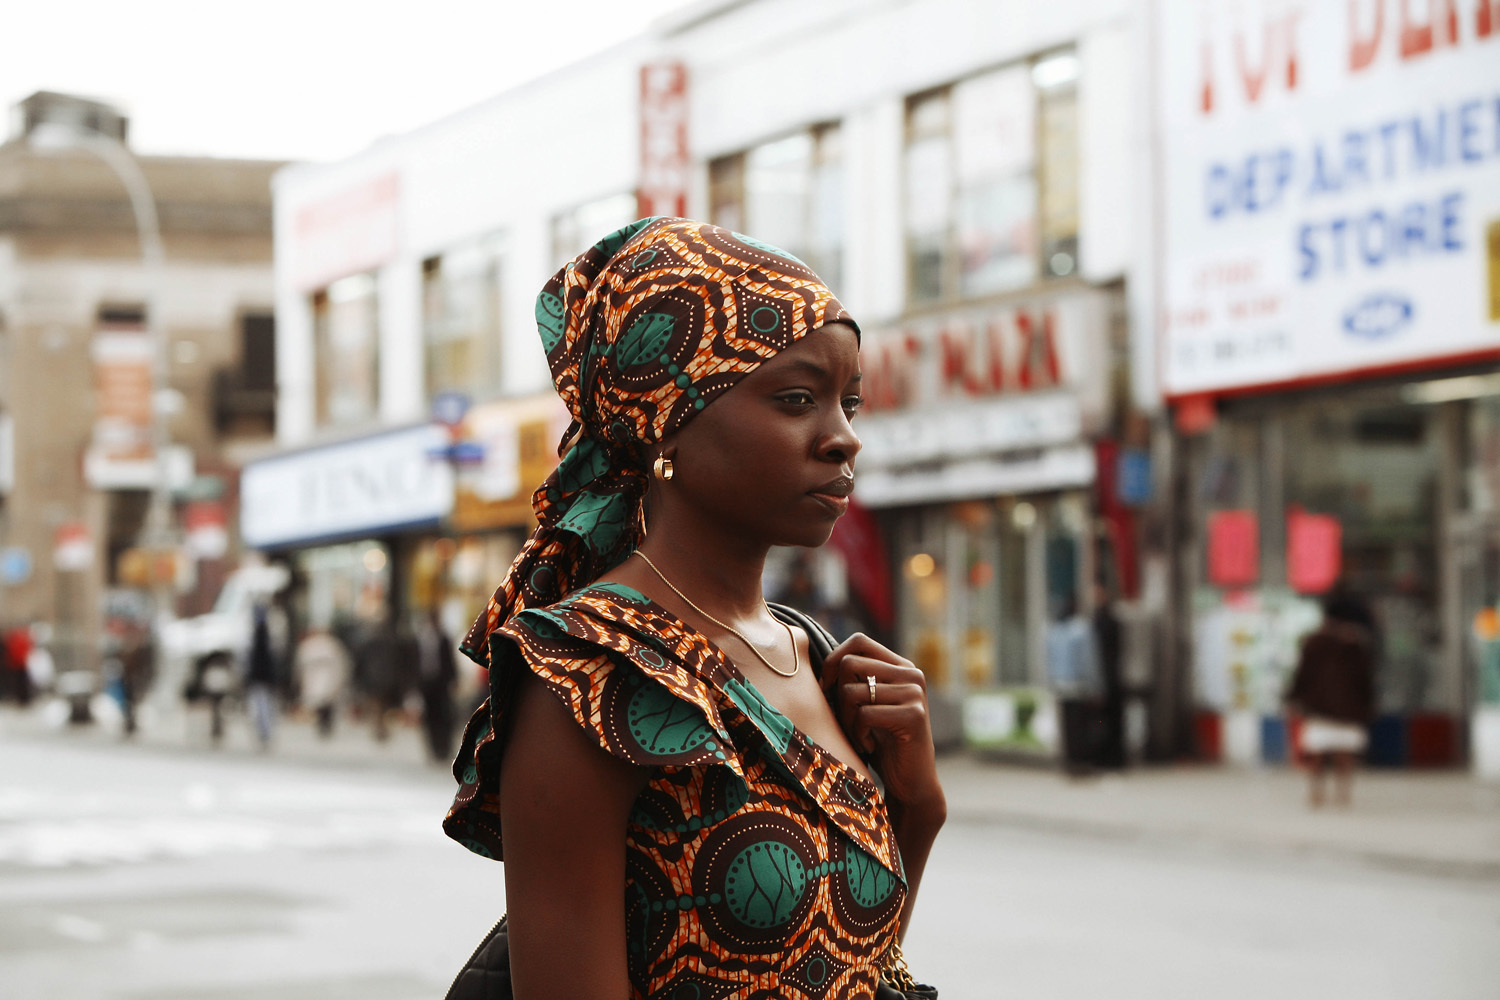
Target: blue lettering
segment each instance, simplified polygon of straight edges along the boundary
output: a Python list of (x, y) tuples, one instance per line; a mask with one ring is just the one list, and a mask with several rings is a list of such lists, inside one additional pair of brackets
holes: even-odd
[(1445, 164), (1447, 112), (1440, 109), (1433, 121), (1431, 132), (1426, 130), (1420, 117), (1414, 117), (1409, 121), (1414, 166), (1419, 170), (1440, 168)]
[(1375, 209), (1358, 221), (1358, 242), (1361, 255), (1368, 266), (1377, 268), (1384, 263), (1388, 247), (1386, 217), (1383, 211)]
[(1400, 128), (1400, 123), (1393, 121), (1382, 124), (1378, 129), (1381, 141), (1384, 169), (1383, 173), (1386, 180), (1392, 180), (1396, 175), (1396, 163), (1395, 140)]
[(1426, 221), (1426, 206), (1421, 203), (1411, 203), (1404, 207), (1400, 214), (1400, 230), (1397, 242), (1401, 254), (1405, 256), (1414, 249), (1419, 252), (1425, 248), (1427, 238)]
[(1308, 193), (1309, 197), (1324, 193), (1336, 193), (1341, 189), (1337, 177), (1330, 175), (1324, 149), (1320, 142), (1313, 149), (1313, 157), (1312, 178)]
[(1301, 259), (1301, 265), (1298, 276), (1300, 280), (1307, 281), (1311, 280), (1317, 276), (1319, 257), (1312, 244), (1312, 239), (1315, 232), (1315, 226), (1304, 224), (1298, 229), (1298, 248)]
[(1230, 203), (1233, 198), (1233, 184), (1227, 168), (1221, 164), (1212, 164), (1209, 168), (1205, 186), (1208, 213), (1211, 219), (1220, 219), (1228, 212)]
[(1348, 223), (1348, 218), (1339, 217), (1330, 222), (1328, 226), (1334, 249), (1334, 267), (1339, 272), (1343, 272), (1345, 268), (1345, 259), (1344, 238)]
[(1463, 159), (1468, 162), (1477, 162), (1483, 159), (1483, 154), (1478, 145), (1479, 131), (1478, 115), (1482, 109), (1481, 101), (1475, 100), (1461, 104), (1458, 113), (1459, 151)]
[(1461, 226), (1462, 221), (1461, 217), (1463, 198), (1462, 192), (1453, 192), (1443, 198), (1439, 203), (1442, 235), (1442, 249), (1448, 252), (1457, 252), (1463, 250)]
[(1365, 149), (1365, 136), (1358, 132), (1349, 132), (1343, 136), (1344, 163), (1344, 175), (1347, 182), (1357, 177), (1368, 185), (1370, 181)]
[(1262, 206), (1257, 199), (1257, 181), (1259, 157), (1253, 154), (1246, 158), (1242, 174), (1243, 205), (1247, 212), (1253, 214), (1259, 211)]
[(1436, 201), (1412, 202), (1393, 208), (1372, 207), (1357, 214), (1335, 216), (1322, 221), (1302, 223), (1296, 230), (1297, 278), (1305, 282), (1316, 280), (1326, 273), (1341, 274), (1354, 265), (1377, 270), (1394, 260), (1464, 251), (1464, 193), (1453, 192)]
[(1274, 169), (1272, 177), (1274, 194), (1271, 204), (1279, 204), (1289, 185), (1293, 174), (1294, 162), (1294, 156), (1292, 150), (1288, 148), (1277, 149), (1272, 158)]

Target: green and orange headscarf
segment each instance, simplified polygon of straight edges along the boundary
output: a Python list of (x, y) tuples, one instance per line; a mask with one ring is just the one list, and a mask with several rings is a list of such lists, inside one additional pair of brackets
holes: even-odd
[(648, 488), (649, 447), (674, 432), (745, 375), (817, 328), (836, 321), (856, 327), (845, 309), (810, 268), (783, 250), (719, 227), (683, 219), (647, 217), (606, 236), (552, 277), (537, 298), (536, 318), (554, 382), (574, 421), (559, 447), (561, 464), (534, 493), (533, 506), (539, 524), (461, 645), (470, 658), (488, 664), (488, 635), (523, 608), (550, 604), (603, 575), (633, 552), (644, 535), (642, 503)]

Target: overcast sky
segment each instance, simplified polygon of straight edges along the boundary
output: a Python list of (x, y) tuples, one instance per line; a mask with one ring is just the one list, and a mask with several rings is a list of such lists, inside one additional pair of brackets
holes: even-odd
[(437, 0), (385, 4), (363, 0), (191, 0), (16, 0), (0, 16), (0, 97), (7, 109), (37, 89), (96, 96), (122, 106), (131, 119), (131, 144), (139, 153), (287, 159), (336, 160), (359, 150), (378, 137), (412, 129), (640, 33), (656, 18), (693, 0)]

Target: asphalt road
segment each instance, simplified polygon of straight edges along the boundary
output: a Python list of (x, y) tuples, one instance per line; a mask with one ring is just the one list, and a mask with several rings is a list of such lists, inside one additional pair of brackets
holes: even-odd
[[(451, 789), (441, 770), (414, 766), (356, 767), (52, 740), (0, 742), (0, 999), (11, 1000), (419, 1000), (438, 998), (479, 936), (503, 909), (500, 868), (445, 841), (437, 826)], [(906, 950), (914, 970), (940, 987), (944, 1000), (992, 998), (1317, 998), (1491, 1000), (1500, 994), (1500, 882), (1385, 870), (1346, 860), (1180, 842), (1162, 844), (976, 822), (951, 824), (939, 841)]]

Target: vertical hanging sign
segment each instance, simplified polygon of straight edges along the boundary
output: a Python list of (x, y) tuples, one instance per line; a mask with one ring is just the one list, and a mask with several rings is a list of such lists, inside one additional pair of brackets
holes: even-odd
[(640, 72), (640, 170), (637, 193), (637, 216), (686, 216), (690, 171), (688, 128), (689, 112), (687, 68), (681, 61), (664, 61), (644, 64)]

